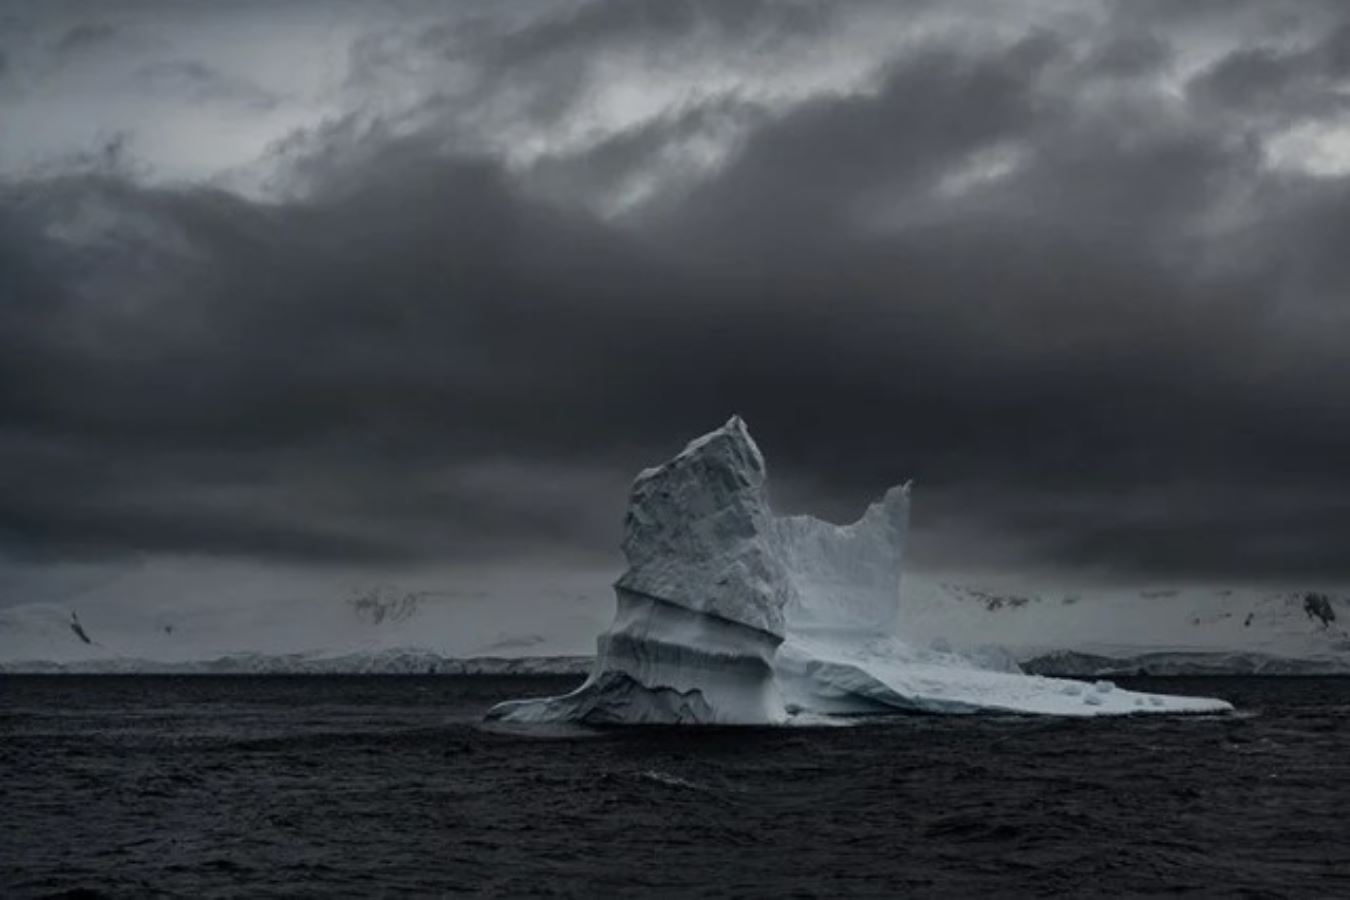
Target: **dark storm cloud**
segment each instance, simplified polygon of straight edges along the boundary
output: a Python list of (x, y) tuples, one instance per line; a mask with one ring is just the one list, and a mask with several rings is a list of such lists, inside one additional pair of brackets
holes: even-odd
[[(458, 56), (467, 50), (488, 61), (495, 72), (504, 73), (518, 66), (548, 66), (564, 58), (580, 61), (597, 49), (620, 49), (671, 53), (671, 42), (700, 41), (700, 49), (739, 45), (741, 52), (751, 54), (776, 47), (785, 39), (822, 36), (849, 11), (869, 4), (861, 3), (821, 4), (751, 0), (742, 3), (694, 2), (669, 3), (658, 0), (636, 0), (630, 3), (581, 3), (569, 8), (561, 5), (553, 13), (523, 24), (486, 17), (473, 17), (464, 22), (432, 26), (418, 33), (417, 44)], [(914, 4), (915, 11), (928, 4)]]
[(221, 101), (243, 105), (259, 110), (274, 109), (278, 101), (274, 95), (242, 79), (227, 76), (197, 61), (176, 60), (153, 63), (138, 70), (136, 76), (140, 84), (149, 89), (160, 89), (174, 92), (193, 102), (210, 103)]
[[(419, 67), (434, 87), (423, 96), (419, 111), (448, 144), (461, 148), (467, 133), (506, 127), (527, 119), (535, 126), (555, 126), (593, 114), (594, 88), (623, 80), (622, 69), (641, 69), (648, 78), (700, 65), (714, 74), (732, 60), (741, 71), (781, 69), (794, 52), (838, 40), (852, 13), (879, 7), (875, 2), (824, 4), (755, 0), (736, 4), (645, 0), (627, 4), (603, 2), (560, 4), (533, 16), (473, 12), (419, 29), (378, 29), (354, 42), (347, 85), (357, 91), (383, 85), (388, 74)], [(694, 89), (672, 114), (701, 115), (703, 106), (736, 104), (739, 85), (732, 82)], [(332, 149), (321, 138), (305, 143), (306, 151), (322, 154)], [(929, 4), (913, 3), (907, 9), (920, 13)], [(482, 150), (470, 142), (469, 153)]]
[(1172, 58), (1172, 48), (1164, 41), (1156, 36), (1148, 34), (1136, 34), (1107, 40), (1093, 52), (1088, 61), (1089, 68), (1100, 75), (1130, 78), (1153, 73), (1170, 63)]
[(1191, 84), (1195, 96), (1240, 110), (1276, 113), (1287, 115), (1327, 114), (1345, 110), (1349, 102), (1338, 88), (1339, 83), (1350, 76), (1350, 23), (1330, 30), (1326, 37), (1310, 46), (1288, 49), (1268, 45), (1242, 48), (1223, 57)]
[[(503, 480), (494, 504), (483, 500), (479, 462), (557, 427), (559, 410), (522, 408), (548, 358), (528, 359), (532, 343), (548, 344), (528, 328), (538, 303), (574, 304), (595, 279), (631, 280), (612, 250), (549, 223), (545, 214), (519, 205), (489, 165), (442, 166), (425, 160), (303, 208), (273, 210), (210, 192), (139, 191), (98, 175), (13, 192), (10, 205), (31, 217), (7, 243), (22, 263), (11, 268), (5, 328), (4, 394), (10, 531), (19, 541), (49, 549), (68, 539), (75, 547), (199, 549), (209, 552), (308, 553), (327, 541), (332, 555), (392, 557), (475, 553), (484, 528), (553, 537), (593, 520), (584, 508), (561, 519), (554, 485), (586, 478), (541, 467)], [(563, 292), (531, 297), (534, 278), (557, 281)], [(518, 416), (535, 417), (502, 440), (492, 430)], [(592, 276), (569, 277), (573, 254), (597, 267)], [(521, 451), (540, 461), (551, 447)], [(567, 313), (551, 307), (538, 325)], [(424, 203), (427, 196), (446, 197), (447, 205)]]
[(114, 26), (101, 22), (85, 22), (73, 26), (64, 31), (54, 44), (54, 50), (60, 55), (76, 55), (107, 43), (116, 36), (117, 30)]
[[(608, 553), (629, 477), (736, 410), (746, 416), (769, 456), (784, 504), (848, 518), (885, 485), (916, 477), (916, 542), (929, 562), (1101, 567), (1128, 574), (1350, 576), (1350, 371), (1345, 359), (1350, 180), (1271, 170), (1256, 132), (1219, 111), (1296, 82), (1311, 100), (1332, 91), (1336, 38), (1245, 71), (1239, 53), (1202, 68), (1179, 101), (1157, 81), (1173, 75), (1178, 48), (1145, 32), (1074, 37), (1046, 30), (1013, 40), (936, 40), (887, 64), (872, 88), (778, 107), (719, 94), (589, 146), (512, 169), (490, 158), (447, 152), (443, 134), (337, 123), (300, 141), (304, 199), (265, 204), (202, 188), (142, 187), (112, 172), (8, 183), (0, 203), (0, 532), (11, 551), (59, 556), (159, 552), (395, 562), (517, 552)], [(510, 39), (518, 64), (613, 33), (648, 41), (697, 21), (729, 33), (757, 33), (753, 15), (729, 24), (658, 4), (643, 15), (602, 4)], [(730, 122), (744, 131), (727, 157), (699, 181), (604, 219), (570, 198), (652, 173), (671, 144)]]

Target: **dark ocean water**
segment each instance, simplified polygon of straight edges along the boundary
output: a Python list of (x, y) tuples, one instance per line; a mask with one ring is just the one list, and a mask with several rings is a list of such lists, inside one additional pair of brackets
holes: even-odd
[(1076, 721), (1007, 717), (905, 718), (848, 728), (665, 730), (527, 735), (480, 728), (481, 712), (501, 698), (565, 690), (570, 679), (441, 677), (6, 677), (0, 678), (0, 896), (219, 896), (661, 895), (984, 896), (1193, 893), (1203, 896), (1350, 896), (1350, 679), (1132, 679), (1123, 686), (1227, 697), (1243, 711), (1231, 717)]

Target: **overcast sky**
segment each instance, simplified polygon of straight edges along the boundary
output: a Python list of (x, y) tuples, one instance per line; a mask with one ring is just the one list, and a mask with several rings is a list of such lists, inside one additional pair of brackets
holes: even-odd
[(631, 477), (739, 411), (767, 453), (778, 507), (849, 520), (888, 485), (913, 477), (915, 565), (1123, 580), (1347, 581), (1350, 564), (1350, 11), (1343, 2), (673, 2), (15, 2), (0, 2), (0, 585), (11, 604), (75, 571), (163, 563), (181, 571), (354, 568), (392, 579), (422, 568), (504, 564), (548, 580), (551, 570), (616, 567), (619, 526)]

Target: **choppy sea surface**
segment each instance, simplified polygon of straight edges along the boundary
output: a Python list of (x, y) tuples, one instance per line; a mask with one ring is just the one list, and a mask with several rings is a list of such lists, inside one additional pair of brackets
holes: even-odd
[(1224, 717), (1069, 720), (1009, 717), (910, 717), (839, 728), (515, 732), (484, 728), (480, 714), (498, 699), (565, 690), (574, 679), (454, 677), (246, 677), (4, 676), (0, 678), (0, 896), (134, 897), (547, 895), (840, 896), (1068, 896), (1189, 892), (1199, 896), (1350, 896), (1350, 678), (1128, 678), (1122, 686), (1226, 697), (1241, 711)]

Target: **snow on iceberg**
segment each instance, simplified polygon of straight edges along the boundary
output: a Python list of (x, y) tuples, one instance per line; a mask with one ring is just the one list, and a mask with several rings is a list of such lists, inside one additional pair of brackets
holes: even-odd
[(912, 647), (897, 636), (903, 547), (909, 514), (909, 485), (893, 487), (854, 524), (839, 526), (807, 516), (774, 517), (768, 502), (764, 459), (739, 416), (693, 442), (665, 465), (640, 472), (633, 486), (624, 526), (623, 550), (629, 565), (616, 583), (617, 611), (612, 625), (597, 639), (597, 658), (587, 681), (574, 692), (558, 697), (507, 701), (488, 710), (488, 719), (522, 723), (570, 721), (594, 724), (781, 724), (824, 716), (909, 712), (962, 713), (989, 711), (1074, 715), (1151, 712), (1218, 712), (1232, 709), (1224, 700), (1139, 694), (991, 668), (958, 653)]

